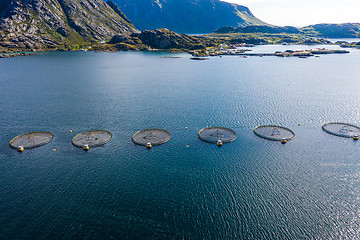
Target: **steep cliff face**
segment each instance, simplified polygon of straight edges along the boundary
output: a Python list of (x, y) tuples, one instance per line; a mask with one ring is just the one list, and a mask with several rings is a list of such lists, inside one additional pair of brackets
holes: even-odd
[(130, 23), (124, 19), (117, 13), (106, 3), (101, 0), (58, 0), (63, 9), (68, 21), (69, 25), (77, 32), (82, 36), (89, 39), (94, 39), (98, 40), (111, 38), (114, 34), (127, 34), (136, 31), (135, 27)]
[(121, 34), (128, 35), (138, 31), (129, 21), (120, 15), (121, 11), (117, 12), (109, 5), (101, 0), (2, 0), (0, 7), (0, 47), (8, 48), (32, 49), (55, 48), (61, 45), (74, 44), (80, 44), (93, 41), (106, 40), (117, 34)]
[(255, 17), (247, 7), (235, 4), (232, 4), (218, 0), (112, 0), (118, 4), (127, 17), (131, 20), (138, 29), (143, 30), (148, 29), (167, 28), (176, 32), (189, 33), (210, 33), (223, 26), (230, 26), (237, 27), (251, 25), (267, 25), (265, 23)]

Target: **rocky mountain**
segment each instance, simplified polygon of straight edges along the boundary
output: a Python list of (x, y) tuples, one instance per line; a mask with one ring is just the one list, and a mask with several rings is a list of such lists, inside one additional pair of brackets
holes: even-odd
[(248, 8), (244, 6), (229, 3), (218, 0), (113, 0), (138, 29), (143, 30), (150, 29), (167, 28), (176, 32), (183, 33), (210, 33), (223, 26), (230, 26), (237, 27), (251, 25), (266, 25), (266, 24), (254, 16)]
[(116, 5), (112, 2), (106, 3), (101, 0), (1, 0), (0, 5), (0, 47), (3, 49), (37, 49), (58, 48), (62, 46), (76, 44), (83, 44), (103, 40), (108, 40), (117, 34), (129, 35), (138, 31), (124, 15)]

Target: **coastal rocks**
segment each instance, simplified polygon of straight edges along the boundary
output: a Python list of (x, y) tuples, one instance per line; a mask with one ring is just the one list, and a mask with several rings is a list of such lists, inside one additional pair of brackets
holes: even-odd
[(279, 52), (281, 51), (275, 52), (275, 56), (282, 57), (310, 57), (315, 55), (310, 51), (308, 50), (299, 50), (297, 51), (287, 50), (284, 52)]
[(21, 52), (19, 53), (14, 53), (8, 54), (10, 53), (1, 54), (0, 52), (0, 58), (8, 58), (21, 56), (25, 56), (32, 55), (32, 53), (25, 52)]
[(322, 48), (315, 48), (317, 49), (303, 50), (294, 51), (290, 50), (286, 50), (285, 52), (280, 52), (280, 51), (275, 53), (275, 56), (284, 57), (310, 57), (315, 55), (326, 54), (346, 54), (351, 52), (344, 50), (334, 50)]
[(323, 49), (325, 48), (319, 49), (320, 48), (312, 50), (309, 51), (313, 54), (346, 54), (351, 52), (344, 50), (335, 50)]

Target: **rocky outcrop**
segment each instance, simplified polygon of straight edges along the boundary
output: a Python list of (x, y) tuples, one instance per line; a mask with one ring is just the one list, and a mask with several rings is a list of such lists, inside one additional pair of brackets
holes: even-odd
[(78, 44), (79, 45), (101, 40), (107, 40), (116, 34), (129, 35), (138, 31), (128, 20), (121, 17), (121, 11), (117, 9), (116, 11), (106, 3), (101, 0), (2, 0), (0, 7), (0, 47), (7, 49), (45, 49), (58, 48), (62, 46)]
[(251, 25), (265, 25), (265, 23), (255, 17), (247, 7), (229, 3), (219, 0), (136, 0), (112, 0), (115, 4), (116, 2), (125, 14), (134, 24), (139, 30), (149, 30), (161, 28), (166, 28), (181, 33), (210, 33), (223, 26), (230, 26), (237, 27)]
[(174, 32), (167, 29), (158, 29), (156, 30), (146, 30), (141, 32), (138, 37), (144, 44), (156, 49), (170, 49), (174, 48), (181, 49), (194, 49), (205, 48), (206, 43), (198, 38), (184, 34), (179, 34)]
[[(140, 33), (135, 33), (128, 36), (120, 35), (116, 35), (110, 40), (106, 46), (102, 46), (102, 48), (107, 47), (107, 49), (112, 50), (175, 50), (180, 50), (184, 51), (202, 49), (219, 44), (218, 40), (213, 38), (209, 38), (196, 36), (191, 36), (184, 34), (179, 34), (174, 32), (167, 29), (159, 29), (155, 30), (145, 30)], [(100, 50), (101, 47), (98, 46)]]

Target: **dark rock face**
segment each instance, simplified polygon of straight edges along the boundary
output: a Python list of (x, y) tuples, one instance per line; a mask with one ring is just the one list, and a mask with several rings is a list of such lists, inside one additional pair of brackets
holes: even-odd
[(119, 5), (122, 10), (126, 15), (134, 24), (140, 30), (164, 28), (183, 33), (210, 33), (223, 26), (230, 26), (237, 27), (251, 25), (265, 25), (265, 23), (255, 17), (248, 8), (237, 4), (232, 4), (218, 0), (111, 0)]
[(57, 32), (63, 36), (64, 37), (68, 37), (70, 36), (70, 32), (67, 28), (63, 27), (58, 27), (60, 28), (57, 28), (56, 32)]
[(0, 7), (0, 46), (7, 48), (34, 49), (55, 48), (60, 45), (80, 44), (87, 42), (110, 39), (114, 34), (121, 34), (128, 35), (138, 31), (127, 19), (123, 19), (120, 15), (121, 11), (115, 12), (113, 8), (101, 0), (1, 0)]
[(213, 46), (218, 43), (216, 39), (214, 39), (203, 37), (191, 36), (184, 34), (179, 34), (174, 32), (167, 29), (159, 29), (155, 30), (145, 30), (140, 33), (134, 33), (129, 36), (120, 35), (116, 35), (107, 43), (111, 45), (115, 45), (116, 50), (152, 50), (150, 49), (167, 50), (176, 49), (185, 51), (186, 50), (192, 50), (203, 49), (209, 46)]
[(114, 36), (113, 36), (111, 40), (107, 43), (111, 44), (115, 44), (128, 41), (130, 40), (130, 37), (128, 36), (120, 35), (116, 35)]
[(142, 42), (142, 43), (155, 49), (170, 49), (174, 48), (179, 49), (189, 49), (191, 50), (204, 48), (206, 46), (206, 42), (198, 38), (194, 37), (184, 34), (179, 34), (174, 32), (167, 29), (158, 29), (156, 30), (148, 30), (142, 31), (139, 35), (138, 33), (138, 37)]
[(94, 39), (98, 40), (111, 38), (114, 34), (126, 34), (131, 33), (136, 31), (135, 27), (130, 23), (124, 19), (117, 13), (107, 4), (101, 0), (58, 0), (63, 9), (68, 21), (70, 26), (74, 29), (82, 36), (89, 39)]

